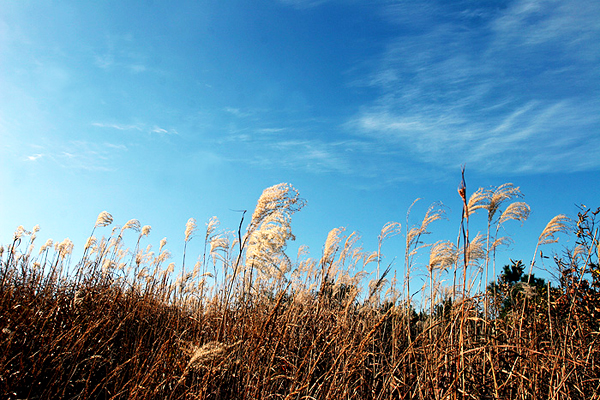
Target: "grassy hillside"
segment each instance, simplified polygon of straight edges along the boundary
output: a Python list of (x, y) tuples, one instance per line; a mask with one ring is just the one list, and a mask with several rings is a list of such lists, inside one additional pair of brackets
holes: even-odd
[[(461, 234), (457, 240), (425, 244), (422, 239), (430, 223), (443, 217), (443, 210), (433, 205), (419, 224), (410, 228), (389, 222), (381, 231), (378, 251), (367, 252), (359, 247), (356, 234), (345, 235), (341, 228), (330, 231), (321, 259), (301, 257), (294, 263), (285, 252), (287, 241), (293, 238), (290, 218), (305, 204), (293, 187), (283, 184), (265, 189), (251, 218), (235, 231), (221, 231), (214, 217), (200, 233), (193, 218), (187, 223), (184, 251), (193, 236), (205, 238), (204, 252), (191, 267), (184, 259), (176, 274), (163, 240), (157, 253), (139, 244), (151, 229), (134, 220), (113, 229), (110, 235), (97, 239), (96, 232), (110, 229), (113, 217), (104, 211), (97, 219), (81, 260), (71, 262), (72, 242), (47, 242), (36, 249), (37, 227), (29, 232), (19, 226), (13, 241), (0, 249), (0, 395), (9, 399), (89, 398), (94, 399), (267, 399), (396, 399), (519, 398), (600, 399), (600, 270), (598, 264), (597, 210), (583, 209), (575, 222), (559, 214), (539, 236), (538, 247), (554, 240), (557, 233), (570, 232), (578, 238), (577, 246), (554, 259), (560, 281), (552, 284), (534, 276), (536, 261), (516, 261), (495, 271), (495, 248), (508, 239), (497, 236), (501, 225), (508, 220), (526, 220), (530, 207), (519, 200), (520, 191), (511, 185), (479, 190), (467, 198), (465, 187), (458, 191), (464, 201)], [(386, 238), (403, 232), (406, 242), (403, 275), (392, 278), (388, 267), (381, 264), (381, 244)], [(422, 309), (415, 309), (410, 275), (419, 268), (428, 274)], [(477, 212), (487, 216), (487, 231), (480, 235), (469, 234), (469, 217)], [(139, 231), (139, 238), (132, 248), (126, 248), (122, 233), (127, 230)], [(429, 251), (427, 265), (416, 265), (415, 254)], [(482, 291), (478, 282), (491, 280), (497, 278)], [(366, 279), (366, 267), (376, 271), (371, 280)]]

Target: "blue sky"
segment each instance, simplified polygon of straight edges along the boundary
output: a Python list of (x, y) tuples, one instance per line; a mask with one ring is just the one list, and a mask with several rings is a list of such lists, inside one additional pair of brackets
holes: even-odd
[[(263, 188), (282, 182), (292, 183), (309, 203), (293, 220), (298, 244), (309, 244), (312, 256), (318, 257), (329, 229), (342, 226), (361, 233), (366, 250), (375, 250), (378, 232), (388, 220), (405, 221), (407, 209), (416, 197), (424, 198), (414, 209), (414, 224), (432, 201), (441, 201), (450, 208), (448, 221), (435, 222), (431, 239), (456, 239), (462, 204), (457, 194), (461, 165), (466, 165), (468, 190), (511, 182), (520, 187), (533, 211), (525, 225), (506, 227), (517, 243), (499, 259), (530, 258), (538, 235), (550, 218), (559, 213), (576, 214), (576, 204), (600, 207), (600, 2), (577, 0), (545, 1), (365, 1), (361, 0), (153, 1), (5, 1), (0, 10), (0, 244), (9, 242), (17, 225), (41, 225), (40, 237), (60, 240), (69, 236), (80, 250), (100, 211), (108, 210), (121, 225), (133, 217), (154, 228), (147, 242), (156, 245), (165, 235), (178, 263), (187, 219), (194, 216), (200, 225), (216, 214), (225, 228), (236, 229), (242, 208), (252, 210)], [(395, 237), (383, 248), (388, 260), (403, 256), (401, 239)], [(475, 231), (483, 229), (484, 215), (472, 226)]]

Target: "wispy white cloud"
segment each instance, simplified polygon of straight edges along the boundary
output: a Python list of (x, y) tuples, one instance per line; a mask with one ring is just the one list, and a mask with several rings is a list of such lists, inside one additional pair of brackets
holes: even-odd
[(315, 7), (332, 0), (278, 0), (280, 3), (300, 9), (303, 9)]
[(154, 125), (150, 130), (151, 133), (156, 133), (170, 135), (176, 135), (179, 133), (174, 129), (167, 129), (169, 130), (160, 127), (156, 125)]
[(277, 163), (291, 168), (308, 170), (314, 172), (334, 172), (348, 174), (354, 172), (348, 157), (343, 157), (343, 152), (339, 150), (342, 145), (338, 143), (328, 143), (318, 140), (285, 140), (273, 143), (272, 149), (276, 153), (285, 154), (285, 157), (268, 157)]
[(26, 157), (25, 161), (35, 161), (43, 157), (44, 155), (45, 154), (38, 153)]
[[(583, 105), (562, 101), (554, 103), (527, 103), (515, 111), (498, 116), (490, 115), (487, 120), (465, 121), (426, 114), (392, 114), (390, 110), (365, 112), (348, 126), (378, 140), (382, 145), (393, 146), (419, 161), (444, 167), (454, 168), (465, 162), (487, 171), (506, 172), (514, 171), (527, 172), (559, 170), (565, 171), (600, 168), (600, 159), (588, 157), (589, 149), (600, 148), (600, 137), (594, 133), (594, 126), (600, 125), (600, 119), (594, 113), (578, 119), (581, 114), (593, 111), (595, 104)], [(536, 159), (536, 164), (532, 165), (529, 161)], [(566, 158), (560, 155), (572, 155)]]
[(119, 144), (109, 143), (105, 142), (104, 144), (103, 142), (103, 146), (108, 149), (118, 150), (122, 150), (124, 151), (128, 150), (127, 146), (123, 144)]
[(128, 71), (133, 74), (139, 74), (150, 70), (147, 64), (148, 57), (140, 50), (140, 46), (137, 40), (130, 34), (124, 35), (108, 35), (103, 46), (95, 49), (93, 53), (93, 64), (100, 69), (107, 71), (118, 69)]
[(286, 128), (260, 128), (256, 130), (259, 133), (271, 134), (276, 133), (280, 133), (285, 131), (289, 129)]
[(128, 68), (134, 73), (141, 73), (146, 71), (147, 69), (148, 68), (144, 65), (134, 64), (135, 65), (130, 65)]
[(163, 134), (170, 135), (176, 135), (178, 134), (177, 130), (172, 128), (168, 129), (163, 128), (157, 125), (152, 125), (154, 126), (148, 128), (146, 124), (130, 124), (108, 123), (94, 122), (90, 125), (97, 127), (102, 128), (114, 129), (122, 131), (135, 131), (153, 133)]
[(105, 172), (115, 171), (116, 167), (114, 161), (114, 157), (128, 150), (125, 145), (106, 142), (100, 143), (82, 140), (67, 142), (57, 148), (55, 154), (51, 156), (53, 160), (62, 167), (67, 169), (74, 170), (94, 171)]
[(248, 117), (254, 114), (255, 113), (254, 111), (246, 110), (242, 110), (238, 108), (232, 107), (228, 107), (224, 108), (224, 111), (237, 117), (243, 118), (244, 117)]
[[(68, 170), (97, 171), (103, 171), (107, 172), (116, 170), (115, 158), (128, 151), (127, 145), (108, 142), (94, 142), (82, 140), (55, 143), (46, 143), (44, 146), (44, 153), (37, 153), (28, 155), (23, 158), (24, 162), (38, 163), (43, 161), (44, 165), (48, 163), (52, 163)], [(40, 146), (29, 145), (32, 149)]]
[(93, 122), (92, 125), (97, 127), (104, 128), (110, 128), (120, 130), (134, 130), (141, 131), (143, 130), (141, 126), (133, 124), (125, 124), (107, 123)]
[(453, 168), (466, 162), (482, 170), (501, 172), (515, 171), (524, 172), (600, 169), (600, 158), (587, 156), (600, 142), (597, 132), (600, 122), (600, 104), (597, 97), (600, 81), (597, 65), (600, 60), (600, 6), (581, 1), (515, 1), (506, 10), (468, 9), (457, 12), (432, 3), (402, 3), (386, 7), (385, 17), (402, 28), (403, 35), (390, 43), (372, 74), (355, 82), (377, 89), (380, 94), (377, 100), (364, 106), (346, 126), (362, 137), (375, 139), (382, 146), (395, 148), (413, 159), (427, 164)]

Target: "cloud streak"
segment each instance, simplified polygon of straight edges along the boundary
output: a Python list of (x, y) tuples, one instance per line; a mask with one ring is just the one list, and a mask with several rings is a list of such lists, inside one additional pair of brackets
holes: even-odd
[(364, 106), (346, 125), (360, 136), (375, 139), (382, 146), (392, 146), (420, 162), (451, 169), (466, 162), (486, 172), (517, 172), (526, 173), (599, 169), (600, 159), (580, 156), (600, 146), (597, 130), (600, 125), (600, 108), (596, 93), (600, 87), (597, 67), (590, 66), (600, 60), (600, 22), (600, 6), (574, 1), (519, 1), (502, 11), (470, 9), (459, 12), (421, 3), (396, 5), (387, 8), (386, 18), (404, 29), (404, 34), (390, 43), (377, 68), (358, 83), (379, 90), (378, 100)]
[(132, 130), (142, 131), (143, 130), (141, 126), (132, 124), (125, 124), (105, 123), (96, 122), (92, 123), (92, 127), (93, 126), (101, 128), (110, 128), (123, 131)]
[(163, 128), (157, 125), (153, 125), (152, 127), (148, 127), (144, 124), (127, 124), (109, 123), (93, 122), (91, 125), (95, 127), (113, 129), (121, 131), (135, 131), (151, 133), (169, 135), (177, 135), (178, 131), (172, 128), (168, 129)]

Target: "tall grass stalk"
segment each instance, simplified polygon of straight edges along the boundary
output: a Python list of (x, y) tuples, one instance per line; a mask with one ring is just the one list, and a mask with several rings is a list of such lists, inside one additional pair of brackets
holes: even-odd
[[(341, 228), (330, 231), (320, 259), (310, 259), (302, 247), (293, 263), (285, 253), (285, 242), (292, 239), (290, 215), (303, 205), (290, 185), (266, 191), (245, 231), (243, 220), (237, 232), (218, 231), (212, 218), (206, 228), (204, 249), (192, 271), (180, 275), (176, 263), (170, 262), (166, 239), (161, 240), (157, 253), (139, 249), (140, 240), (151, 232), (142, 228), (133, 251), (135, 269), (126, 269), (132, 254), (124, 249), (123, 231), (128, 224), (88, 243), (77, 269), (68, 268), (74, 244), (69, 240), (45, 242), (36, 253), (32, 247), (38, 230), (18, 229), (10, 243), (0, 247), (0, 393), (1, 398), (220, 399), (395, 399), (538, 398), (599, 399), (600, 353), (598, 338), (600, 315), (600, 274), (598, 270), (598, 229), (591, 226), (584, 232), (585, 215), (578, 227), (580, 247), (556, 258), (563, 277), (557, 284), (538, 286), (530, 274), (529, 279), (510, 288), (500, 276), (492, 303), (495, 312), (482, 319), (485, 296), (470, 291), (482, 274), (479, 265), (489, 263), (489, 250), (495, 251), (499, 225), (522, 214), (529, 207), (508, 205), (499, 217), (493, 244), (486, 233), (470, 239), (465, 225), (459, 245), (441, 240), (429, 246), (428, 272), (429, 298), (420, 309), (412, 309), (409, 281), (418, 264), (417, 255), (427, 244), (421, 242), (431, 222), (444, 217), (439, 206), (431, 206), (420, 223), (406, 230), (405, 286), (387, 278), (391, 265), (381, 268), (383, 238), (375, 251), (363, 251), (356, 233), (345, 234)], [(449, 295), (458, 288), (443, 286), (444, 271), (462, 261), (462, 298)], [(551, 221), (538, 240), (538, 247), (573, 227), (564, 217)], [(107, 217), (93, 228), (91, 238), (109, 225)], [(463, 216), (466, 220), (469, 212), (465, 186)], [(380, 272), (368, 286), (365, 282), (376, 270)], [(495, 329), (483, 335), (489, 322)], [(210, 261), (214, 272), (206, 276)], [(389, 291), (381, 297), (384, 285)]]

